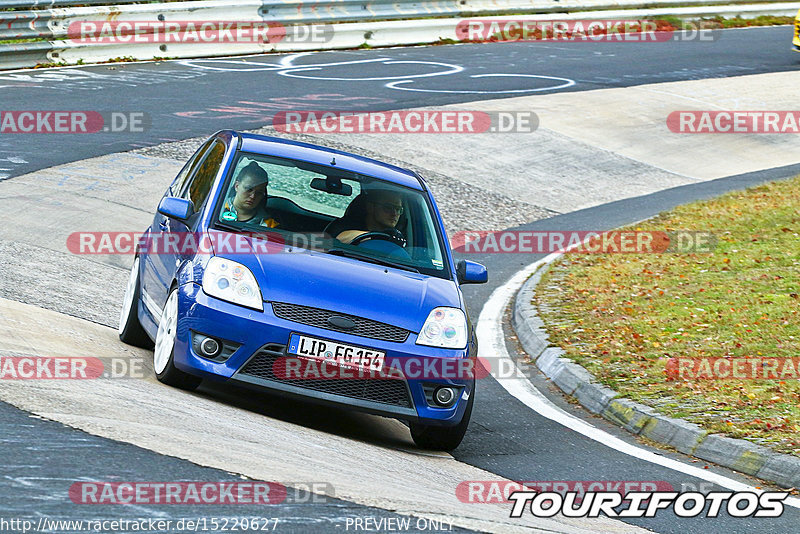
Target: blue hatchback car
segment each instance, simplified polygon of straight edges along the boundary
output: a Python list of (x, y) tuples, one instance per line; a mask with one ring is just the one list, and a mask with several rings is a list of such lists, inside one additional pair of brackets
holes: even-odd
[(422, 448), (450, 450), (458, 446), (466, 432), (475, 397), (476, 336), (465, 306), (460, 284), (487, 282), (486, 268), (471, 261), (454, 262), (439, 211), (425, 180), (415, 172), (352, 154), (304, 143), (222, 130), (206, 141), (185, 165), (163, 196), (151, 226), (145, 232), (134, 260), (121, 311), (119, 334), (123, 343), (154, 347), (154, 371), (161, 382), (191, 391), (204, 379), (218, 380), (408, 421), (414, 442)]

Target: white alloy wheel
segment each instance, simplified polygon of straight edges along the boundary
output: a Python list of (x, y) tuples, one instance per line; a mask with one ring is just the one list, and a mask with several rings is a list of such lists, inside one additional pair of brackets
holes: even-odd
[(122, 335), (127, 325), (130, 314), (131, 308), (134, 302), (134, 296), (136, 292), (136, 286), (138, 282), (139, 261), (139, 257), (136, 257), (130, 272), (121, 310), (118, 329), (119, 334)]
[(161, 318), (156, 339), (154, 354), (154, 370), (159, 376), (164, 372), (168, 365), (172, 356), (174, 346), (177, 333), (178, 299), (177, 290), (173, 290), (170, 294), (162, 312)]

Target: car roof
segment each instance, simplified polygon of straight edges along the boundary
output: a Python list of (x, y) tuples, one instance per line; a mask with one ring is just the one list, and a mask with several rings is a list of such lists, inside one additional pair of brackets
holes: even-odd
[[(239, 132), (233, 132), (241, 138), (241, 151), (288, 158), (318, 164), (324, 166), (355, 172), (381, 179), (404, 186), (423, 191), (424, 187), (416, 174), (409, 170), (369, 158), (342, 151), (302, 142), (255, 134)], [(330, 164), (335, 157), (335, 165)]]

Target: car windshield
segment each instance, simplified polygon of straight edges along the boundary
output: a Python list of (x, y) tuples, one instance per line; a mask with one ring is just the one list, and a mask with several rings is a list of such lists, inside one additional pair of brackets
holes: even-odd
[(312, 249), (365, 261), (444, 278), (450, 278), (442, 245), (442, 237), (426, 193), (366, 175), (305, 162), (244, 152), (239, 152), (215, 211), (217, 226), (228, 231), (263, 232), (279, 236), (281, 240), (293, 249)]

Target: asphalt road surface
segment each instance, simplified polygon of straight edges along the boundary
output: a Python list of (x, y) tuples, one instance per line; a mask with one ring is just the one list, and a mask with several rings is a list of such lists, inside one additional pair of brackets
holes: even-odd
[(791, 26), (723, 31), (715, 41), (669, 41), (661, 43), (502, 43), (346, 51), (301, 56), (269, 55), (238, 59), (189, 60), (158, 63), (100, 65), (65, 69), (0, 73), (1, 110), (84, 110), (145, 112), (150, 126), (144, 132), (98, 133), (90, 136), (53, 134), (37, 136), (0, 135), (0, 179), (75, 160), (207, 134), (220, 129), (249, 129), (271, 124), (274, 113), (287, 109), (389, 110), (422, 107), (552, 92), (577, 91), (674, 81), (798, 70), (800, 56), (790, 49)]
[[(197, 504), (181, 505), (179, 512), (170, 504), (121, 506), (115, 505), (75, 505), (65, 501), (71, 487), (78, 482), (74, 473), (79, 468), (83, 481), (129, 482), (134, 481), (160, 481), (245, 482), (242, 477), (159, 454), (131, 445), (112, 441), (69, 428), (57, 423), (33, 417), (4, 403), (0, 403), (0, 441), (2, 445), (0, 495), (3, 503), (0, 519), (31, 518), (37, 527), (41, 518), (47, 518), (49, 529), (40, 532), (66, 533), (79, 532), (76, 521), (117, 520), (134, 521), (143, 518), (172, 521), (173, 528), (164, 530), (180, 532), (187, 530), (177, 528), (179, 521), (205, 521), (204, 526), (211, 528), (213, 517), (219, 525), (228, 524), (232, 530), (235, 521), (245, 518), (256, 521), (259, 528), (241, 530), (288, 532), (293, 533), (322, 532), (341, 532), (346, 525), (347, 518), (364, 517), (397, 521), (405, 517), (377, 508), (365, 507), (305, 490), (290, 491), (283, 503), (270, 505), (248, 504), (219, 505)], [(316, 481), (298, 481), (298, 487), (319, 490)], [(416, 529), (412, 519), (410, 532), (422, 532), (426, 529)], [(469, 532), (454, 526), (452, 532)], [(0, 532), (10, 531), (0, 526)]]

